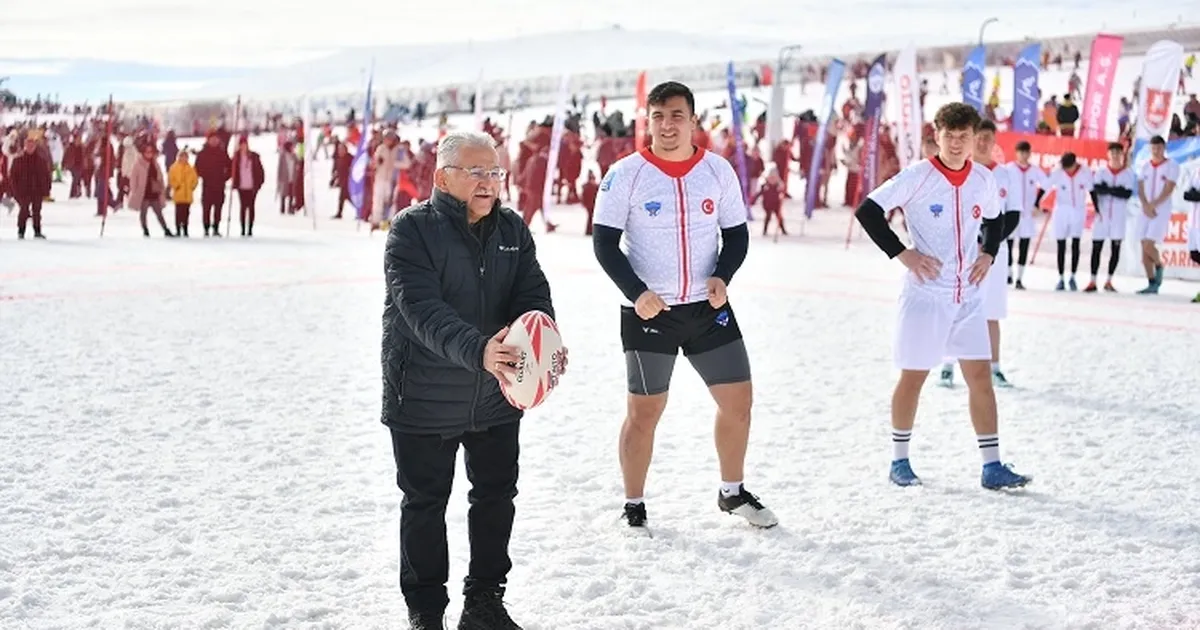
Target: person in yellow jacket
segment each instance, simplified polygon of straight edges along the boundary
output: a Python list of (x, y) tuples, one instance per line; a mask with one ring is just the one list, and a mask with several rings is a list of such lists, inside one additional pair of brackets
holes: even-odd
[(177, 234), (182, 237), (188, 237), (188, 230), (190, 207), (193, 201), (194, 192), (198, 185), (199, 180), (196, 170), (189, 162), (188, 151), (179, 151), (176, 161), (170, 168), (168, 174), (168, 182), (175, 208), (175, 220)]

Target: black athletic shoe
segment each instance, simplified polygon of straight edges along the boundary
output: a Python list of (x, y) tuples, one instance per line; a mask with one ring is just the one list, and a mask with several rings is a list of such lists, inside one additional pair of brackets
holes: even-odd
[(463, 612), (457, 627), (458, 630), (523, 630), (511, 618), (504, 606), (501, 592), (483, 592), (470, 594), (466, 599)]
[(444, 617), (444, 613), (414, 612), (409, 612), (409, 630), (445, 630)]
[(647, 515), (646, 508), (644, 503), (626, 503), (624, 506), (624, 512), (623, 517), (628, 523), (630, 527), (646, 527)]
[(752, 525), (762, 528), (771, 528), (778, 524), (778, 520), (771, 510), (763, 505), (756, 496), (752, 494), (742, 487), (738, 494), (727, 497), (718, 491), (718, 506), (724, 512), (740, 516), (745, 519)]

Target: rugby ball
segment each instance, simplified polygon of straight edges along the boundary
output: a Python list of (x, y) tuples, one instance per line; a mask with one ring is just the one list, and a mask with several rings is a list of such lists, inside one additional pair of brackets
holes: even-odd
[(559, 376), (563, 373), (563, 351), (562, 340), (556, 324), (548, 314), (537, 310), (524, 313), (511, 324), (508, 332), (502, 343), (517, 348), (520, 357), (516, 365), (516, 373), (501, 379), (501, 389), (508, 402), (517, 409), (531, 409), (541, 404), (558, 383)]

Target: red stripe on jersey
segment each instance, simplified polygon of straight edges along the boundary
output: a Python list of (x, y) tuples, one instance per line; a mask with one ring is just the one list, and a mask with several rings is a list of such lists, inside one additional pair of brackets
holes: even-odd
[(956, 244), (956, 271), (954, 295), (954, 303), (961, 303), (962, 299), (962, 287), (961, 276), (964, 264), (964, 258), (962, 240), (962, 220), (961, 189), (958, 185), (954, 187), (956, 208), (954, 225)]
[(679, 249), (681, 276), (680, 301), (686, 303), (690, 287), (689, 247), (688, 240), (687, 207), (682, 178), (675, 178), (677, 199), (677, 212), (679, 220)]
[(665, 159), (654, 154), (648, 147), (643, 149), (638, 153), (649, 163), (653, 165), (669, 177), (676, 178), (681, 178), (687, 175), (692, 169), (697, 164), (702, 160), (706, 152), (704, 149), (697, 148), (693, 146), (694, 153), (687, 159), (678, 161)]

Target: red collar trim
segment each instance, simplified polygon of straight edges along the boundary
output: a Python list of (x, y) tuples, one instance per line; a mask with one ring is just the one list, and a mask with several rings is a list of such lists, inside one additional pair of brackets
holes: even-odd
[(1156, 161), (1152, 159), (1150, 160), (1150, 164), (1155, 168), (1156, 168), (1166, 162), (1167, 160), (1165, 157), (1164, 159), (1160, 161)]
[(1124, 170), (1125, 170), (1125, 166), (1120, 169), (1113, 169), (1111, 165), (1108, 168), (1108, 169), (1112, 175), (1116, 175), (1120, 173)]
[(933, 165), (946, 179), (952, 186), (961, 187), (965, 182), (971, 172), (972, 164), (971, 160), (966, 161), (964, 167), (958, 170), (952, 170), (943, 163), (939, 156), (934, 156), (930, 161)]
[(643, 148), (640, 152), (641, 156), (669, 177), (676, 178), (681, 178), (687, 175), (703, 158), (706, 150), (693, 146), (694, 152), (690, 158), (680, 161), (668, 160), (660, 157), (654, 154), (649, 147)]

